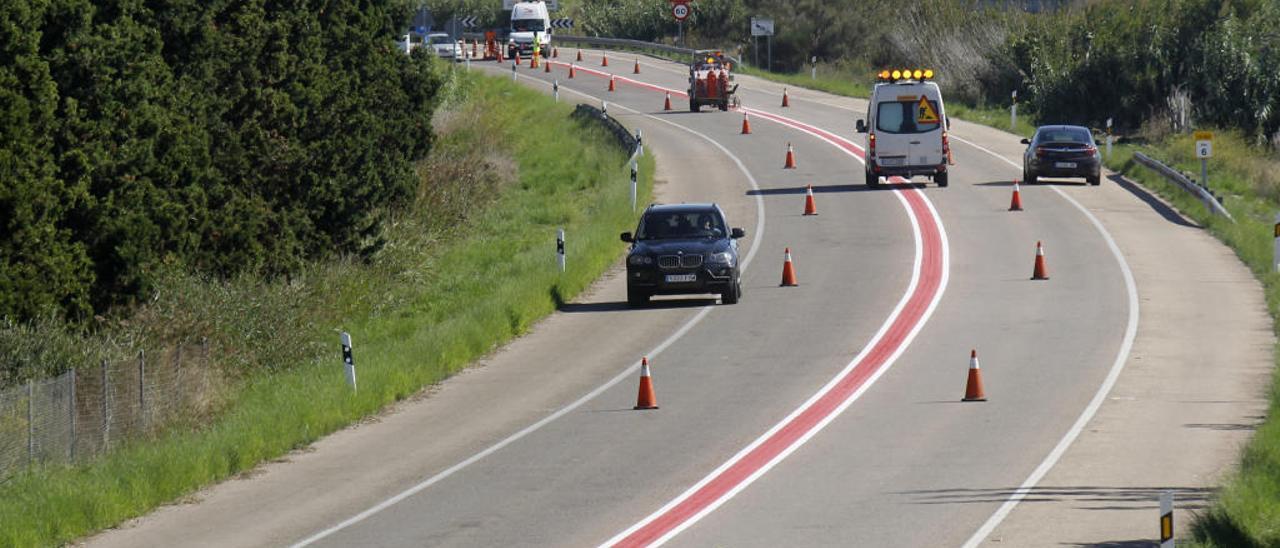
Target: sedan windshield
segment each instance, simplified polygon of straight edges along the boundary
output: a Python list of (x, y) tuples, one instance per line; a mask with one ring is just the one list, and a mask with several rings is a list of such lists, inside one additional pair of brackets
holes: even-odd
[(655, 212), (645, 216), (637, 231), (637, 239), (643, 240), (672, 239), (720, 238), (726, 234), (723, 221), (720, 216), (710, 211), (702, 212), (691, 212), (669, 213)]

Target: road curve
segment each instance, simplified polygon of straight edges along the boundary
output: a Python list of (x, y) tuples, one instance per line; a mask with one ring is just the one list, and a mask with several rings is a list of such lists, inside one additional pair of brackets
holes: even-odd
[[(155, 544), (281, 545), (314, 538), (316, 545), (591, 545), (622, 538), (766, 435), (857, 368), (901, 305), (917, 292), (923, 241), (909, 195), (928, 200), (948, 239), (946, 292), (872, 386), (840, 413), (784, 454), (709, 512), (653, 537), (684, 545), (957, 545), (998, 540), (1015, 545), (1149, 538), (1155, 529), (1135, 516), (1152, 502), (1134, 495), (1107, 512), (1082, 510), (1116, 492), (1210, 485), (1234, 451), (1222, 447), (1248, 431), (1185, 427), (1189, 424), (1229, 424), (1265, 404), (1248, 386), (1268, 371), (1270, 337), (1259, 290), (1233, 258), (1136, 186), (1024, 186), (1024, 213), (1006, 212), (1016, 138), (959, 122), (952, 186), (863, 191), (860, 164), (838, 140), (795, 128), (798, 123), (848, 139), (861, 102), (791, 89), (792, 108), (780, 109), (778, 86), (742, 77), (744, 103), (753, 114), (753, 134), (740, 136), (737, 113), (663, 113), (661, 89), (683, 87), (684, 71), (665, 62), (645, 60), (641, 76), (614, 62), (622, 86), (607, 93), (597, 65), (569, 80), (560, 64), (553, 68), (564, 100), (574, 91), (609, 100), (612, 114), (639, 129), (658, 156), (661, 201), (718, 201), (738, 226), (767, 226), (747, 243), (761, 252), (746, 272), (744, 300), (733, 307), (674, 297), (642, 311), (625, 310), (618, 272), (473, 371), (446, 382), (438, 392), (367, 425), (337, 434), (248, 480), (229, 482), (203, 494), (203, 503), (169, 508), (89, 543), (104, 546)], [(1088, 427), (1039, 481), (1098, 496), (1096, 501), (1031, 493), (979, 539), (975, 536), (1060, 445), (1111, 376), (1116, 382)], [(639, 356), (661, 346), (653, 366), (660, 411), (630, 412), (635, 387), (626, 374)], [(969, 348), (980, 349), (990, 402), (959, 404)], [(1128, 361), (1123, 358), (1132, 302), (1116, 252), (1132, 265), (1143, 313)], [(1209, 356), (1218, 374), (1210, 383), (1199, 377), (1206, 355), (1195, 334), (1232, 344), (1228, 362)], [(1171, 441), (1203, 449), (1148, 470), (1134, 464)], [(800, 288), (777, 288), (778, 254), (788, 245), (796, 258)], [(1052, 280), (1028, 281), (1035, 240), (1046, 241)], [(820, 216), (800, 217), (804, 184), (814, 185)], [(787, 141), (795, 145), (800, 169), (780, 169)], [(1084, 471), (1115, 483), (1074, 486)], [(410, 494), (405, 491), (450, 469), (454, 472)], [(1165, 318), (1213, 317), (1191, 327)], [(1047, 528), (1050, 514), (1079, 518)], [(548, 79), (547, 73), (520, 69), (525, 80)], [(1206, 288), (1207, 275), (1223, 282)]]

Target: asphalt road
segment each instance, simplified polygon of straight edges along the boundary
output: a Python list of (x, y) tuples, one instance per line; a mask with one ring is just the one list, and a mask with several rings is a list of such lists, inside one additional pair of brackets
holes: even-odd
[[(1018, 546), (1147, 540), (1155, 536), (1154, 497), (1165, 488), (1200, 499), (1232, 460), (1247, 428), (1194, 428), (1187, 425), (1245, 424), (1265, 406), (1260, 390), (1270, 365), (1270, 328), (1258, 286), (1230, 253), (1140, 188), (1109, 181), (1099, 188), (1061, 181), (1021, 188), (1025, 212), (1007, 212), (1019, 146), (1014, 136), (956, 121), (951, 187), (905, 183), (874, 191), (864, 188), (853, 122), (866, 108), (864, 102), (791, 89), (791, 108), (780, 108), (780, 85), (739, 77), (754, 133), (741, 136), (741, 113), (662, 111), (663, 88), (684, 89), (685, 73), (681, 66), (646, 58), (640, 75), (631, 74), (633, 56), (612, 57), (609, 69), (599, 66), (599, 52), (589, 52), (574, 80), (557, 64), (551, 74), (520, 67), (520, 79), (543, 89), (558, 78), (561, 101), (608, 101), (610, 114), (638, 129), (657, 157), (660, 201), (716, 201), (748, 235), (743, 301), (730, 307), (696, 297), (662, 297), (646, 310), (627, 310), (619, 270), (528, 334), (427, 396), (369, 424), (340, 433), (249, 478), (203, 492), (200, 503), (170, 507), (89, 543), (104, 546), (179, 544), (195, 545), (440, 546), (641, 544), (655, 540), (690, 546), (953, 546), (998, 542)], [(637, 360), (650, 355), (659, 410), (634, 412)], [(961, 403), (970, 349), (978, 350), (989, 402)], [(1045, 242), (1050, 281), (1030, 281), (1036, 240)], [(783, 248), (792, 250), (800, 286), (779, 288)], [(801, 216), (806, 184), (813, 184), (819, 216)], [(799, 169), (782, 170), (787, 142), (795, 147)], [(617, 92), (607, 92), (604, 70), (619, 75)], [(1211, 352), (1203, 341), (1216, 341), (1230, 350)], [(508, 75), (509, 66), (474, 66)]]

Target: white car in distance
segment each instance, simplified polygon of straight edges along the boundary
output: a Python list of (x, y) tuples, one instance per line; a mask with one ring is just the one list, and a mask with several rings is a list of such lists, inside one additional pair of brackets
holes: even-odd
[(426, 36), (426, 43), (432, 50), (435, 55), (443, 59), (456, 59), (459, 57), (457, 43), (446, 33), (431, 33)]

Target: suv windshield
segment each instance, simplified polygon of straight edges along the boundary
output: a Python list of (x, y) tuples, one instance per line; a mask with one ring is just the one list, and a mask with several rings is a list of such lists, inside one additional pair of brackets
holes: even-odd
[(911, 99), (909, 100), (881, 102), (878, 106), (876, 114), (876, 124), (877, 130), (889, 133), (905, 134), (930, 132), (937, 129), (940, 125), (938, 118), (938, 105), (936, 101), (928, 101), (933, 113), (928, 112), (921, 108), (919, 100)]
[(726, 234), (723, 221), (715, 211), (707, 211), (675, 212), (652, 212), (644, 217), (637, 230), (637, 240), (674, 239), (724, 238)]
[(437, 44), (447, 44), (452, 43), (448, 35), (429, 35), (428, 38), (429, 43), (434, 45)]
[(516, 19), (512, 21), (512, 31), (519, 32), (540, 32), (545, 31), (544, 25), (542, 19)]

